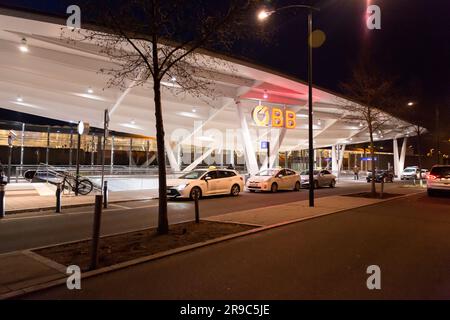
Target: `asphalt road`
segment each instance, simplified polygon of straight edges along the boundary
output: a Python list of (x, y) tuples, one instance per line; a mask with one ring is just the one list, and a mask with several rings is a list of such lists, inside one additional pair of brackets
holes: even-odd
[[(90, 237), (92, 232), (93, 216), (94, 207), (82, 207), (64, 210), (62, 214), (48, 212), (10, 215), (0, 221), (0, 253), (49, 245), (58, 243), (83, 239)], [(229, 212), (256, 208), (308, 199), (308, 190), (303, 189), (299, 192), (280, 192), (276, 194), (243, 192), (239, 197), (220, 196), (207, 198), (200, 201), (200, 215), (204, 217), (223, 214)], [(129, 231), (156, 226), (157, 222), (157, 200), (111, 204), (109, 209), (103, 212), (101, 231), (103, 235)], [(169, 201), (169, 223), (175, 223), (194, 219), (194, 207), (192, 201), (181, 200)], [(324, 188), (316, 190), (316, 196), (319, 197), (357, 192), (368, 188), (368, 184), (343, 182), (334, 189)]]
[[(69, 291), (63, 286), (35, 293), (25, 297), (32, 299), (78, 299), (113, 298), (139, 299), (413, 299), (450, 298), (450, 198), (430, 198), (423, 193), (418, 195), (339, 213), (286, 226), (210, 246), (84, 280), (81, 291)], [(381, 290), (368, 290), (366, 284), (367, 277), (366, 270), (369, 265), (378, 265), (381, 270)]]

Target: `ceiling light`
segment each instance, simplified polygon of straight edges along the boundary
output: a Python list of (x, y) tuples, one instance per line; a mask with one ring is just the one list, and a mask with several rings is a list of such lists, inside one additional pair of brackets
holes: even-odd
[(317, 124), (319, 126), (321, 126), (321, 121), (322, 120), (318, 119)]
[(191, 112), (196, 113), (197, 110), (195, 108), (191, 110), (193, 111)]
[(413, 102), (409, 102), (408, 105), (409, 106), (413, 106), (415, 104)]
[(29, 52), (29, 50), (26, 38), (22, 38), (21, 43), (19, 47), (19, 50), (24, 53)]
[(177, 80), (178, 79), (174, 76), (173, 75), (170, 79), (171, 82), (176, 82)]
[(361, 121), (359, 124), (360, 127), (363, 127), (363, 123)]
[(16, 101), (21, 102), (23, 102), (23, 98), (20, 96), (19, 95), (16, 99)]
[(137, 124), (136, 123), (136, 121), (134, 119), (129, 122), (133, 125)]
[(268, 99), (269, 97), (269, 96), (267, 92), (267, 90), (265, 90), (264, 93), (263, 97), (264, 99)]
[(297, 116), (296, 114), (297, 118), (308, 118), (308, 115), (304, 114), (297, 114)]
[(87, 92), (87, 93), (92, 94), (94, 93), (94, 90), (90, 87), (88, 87)]

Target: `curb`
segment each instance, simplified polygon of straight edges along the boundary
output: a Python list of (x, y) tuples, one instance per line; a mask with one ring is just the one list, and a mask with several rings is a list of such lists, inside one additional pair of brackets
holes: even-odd
[[(289, 225), (326, 216), (351, 210), (380, 204), (385, 202), (402, 199), (423, 193), (425, 191), (422, 191), (396, 197), (381, 200), (375, 203), (367, 204), (345, 209), (340, 209), (336, 211), (310, 216), (266, 226), (255, 227), (255, 229), (233, 234), (199, 243), (186, 246), (165, 251), (151, 255), (138, 258), (113, 265), (95, 270), (86, 272), (82, 274), (82, 279), (88, 278), (106, 273), (123, 269), (136, 265), (152, 261), (157, 260), (177, 254), (186, 252), (224, 242), (246, 236)], [(48, 282), (0, 295), (0, 300), (16, 298), (27, 294), (51, 288), (66, 283), (66, 277)], [(38, 261), (54, 268), (57, 263), (42, 256), (43, 259), (39, 258)], [(24, 252), (55, 246), (60, 244), (56, 244), (48, 246), (21, 251)], [(130, 231), (104, 236), (103, 237), (112, 236), (131, 232)], [(83, 241), (84, 240), (77, 240), (61, 244), (66, 244)], [(233, 223), (230, 221), (220, 221), (223, 223)], [(34, 257), (36, 254), (32, 253), (30, 256)], [(147, 228), (138, 230), (146, 230)], [(235, 224), (240, 224), (235, 222)]]

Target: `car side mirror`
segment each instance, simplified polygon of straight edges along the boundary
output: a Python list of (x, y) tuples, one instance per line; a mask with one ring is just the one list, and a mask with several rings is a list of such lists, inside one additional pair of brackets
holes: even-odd
[(203, 179), (206, 181), (208, 181), (212, 179), (210, 176), (208, 176)]
[(282, 178), (283, 176), (284, 175), (281, 174), (277, 175), (278, 178)]

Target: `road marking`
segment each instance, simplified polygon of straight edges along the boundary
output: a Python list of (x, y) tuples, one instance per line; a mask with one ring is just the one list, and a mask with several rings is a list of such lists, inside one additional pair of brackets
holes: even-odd
[[(7, 217), (1, 220), (0, 221), (0, 225), (2, 221), (3, 222), (14, 221), (31, 219), (40, 218), (59, 217), (63, 217), (71, 215), (76, 215), (93, 213), (93, 209), (89, 211), (74, 212), (62, 213), (41, 214), (23, 217)], [(119, 208), (111, 209), (104, 209), (103, 212), (112, 212), (124, 210), (128, 210), (141, 209), (147, 208), (158, 207), (158, 204), (134, 207), (126, 207), (115, 204), (113, 204)], [(113, 205), (112, 203), (111, 206)]]
[(116, 207), (129, 210), (129, 209), (133, 209), (130, 207), (129, 207), (117, 204), (112, 204), (109, 206)]

